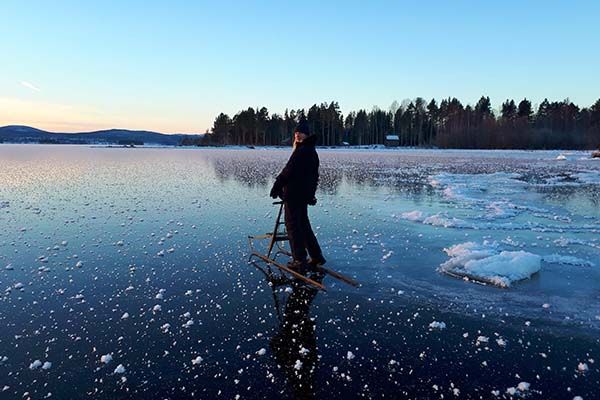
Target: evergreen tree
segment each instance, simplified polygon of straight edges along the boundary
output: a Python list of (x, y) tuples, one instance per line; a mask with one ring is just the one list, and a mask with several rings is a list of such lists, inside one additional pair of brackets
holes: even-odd
[(515, 119), (517, 115), (517, 108), (515, 103), (513, 99), (509, 100), (507, 99), (502, 105), (501, 112), (501, 116), (503, 120), (507, 121), (511, 121)]
[(529, 121), (530, 121), (533, 114), (533, 110), (531, 102), (525, 98), (523, 100), (519, 102), (517, 116), (520, 118), (526, 118), (528, 122)]
[(210, 135), (210, 141), (216, 144), (222, 144), (229, 145), (231, 140), (232, 119), (226, 114), (222, 113), (218, 115), (213, 124), (212, 131), (209, 135)]

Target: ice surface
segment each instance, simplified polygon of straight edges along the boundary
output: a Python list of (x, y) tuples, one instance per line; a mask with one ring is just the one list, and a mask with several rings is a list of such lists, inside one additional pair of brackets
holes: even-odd
[[(328, 276), (323, 279), (328, 291), (307, 302), (296, 285), (267, 284), (264, 274), (248, 263), (247, 235), (270, 231), (277, 211), (267, 196), (274, 177), (289, 157), (289, 149), (106, 149), (71, 146), (0, 146), (0, 307), (3, 397), (12, 398), (76, 398), (83, 393), (100, 398), (253, 398), (258, 388), (270, 398), (296, 398), (294, 388), (317, 386), (317, 397), (363, 398), (477, 398), (519, 387), (519, 382), (533, 382), (527, 397), (556, 393), (559, 398), (592, 397), (598, 385), (596, 365), (589, 359), (598, 358), (600, 257), (599, 163), (583, 159), (590, 154), (573, 152), (390, 150), (319, 149), (321, 172), (317, 206), (309, 209), (311, 220), (330, 267), (356, 278), (362, 286), (354, 290)], [(446, 262), (456, 274), (511, 285), (506, 291), (437, 273)], [(290, 297), (299, 308), (286, 311)], [(578, 362), (588, 365), (587, 372), (578, 371)], [(459, 245), (451, 256), (442, 251)], [(50, 370), (43, 371), (44, 362), (52, 363)], [(560, 152), (567, 160), (555, 160)]]

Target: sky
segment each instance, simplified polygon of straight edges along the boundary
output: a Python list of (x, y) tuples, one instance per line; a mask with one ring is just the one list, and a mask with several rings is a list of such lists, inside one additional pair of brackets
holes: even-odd
[(52, 131), (71, 132), (113, 128), (142, 129), (170, 133), (200, 133), (209, 129), (220, 111), (232, 115), (245, 108), (266, 106), (270, 112), (282, 114), (286, 108), (307, 108), (316, 103), (337, 101), (344, 112), (377, 106), (386, 110), (394, 100), (456, 97), (465, 104), (475, 104), (482, 95), (490, 96), (495, 109), (508, 97), (517, 101), (527, 96), (535, 105), (547, 97), (550, 101), (568, 99), (583, 107), (592, 105), (600, 96), (600, 5), (598, 1), (400, 1), (226, 1), (161, 1), (1, 0), (0, 11), (0, 126), (12, 124), (27, 125)]

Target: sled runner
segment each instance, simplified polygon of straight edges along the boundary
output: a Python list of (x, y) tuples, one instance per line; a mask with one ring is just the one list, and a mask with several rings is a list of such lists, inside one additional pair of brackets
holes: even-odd
[[(285, 231), (279, 228), (285, 223), (282, 221), (283, 201), (277, 201), (272, 204), (280, 206), (276, 218), (274, 227), (272, 232), (261, 235), (248, 236), (249, 244), (251, 251), (249, 261), (256, 266), (270, 278), (273, 274), (271, 266), (276, 267), (285, 278), (290, 276), (321, 290), (326, 290), (325, 286), (321, 283), (298, 271), (289, 268), (286, 264), (276, 260), (279, 255), (291, 257), (291, 253), (283, 247), (282, 243), (287, 242), (289, 239)], [(329, 275), (343, 282), (355, 287), (360, 285), (354, 280), (337, 272), (322, 266), (316, 266), (312, 267), (312, 272), (318, 272)], [(255, 248), (255, 240), (268, 240), (268, 244), (266, 253), (261, 253)], [(266, 271), (257, 265), (256, 261), (261, 261), (265, 263), (267, 268)]]

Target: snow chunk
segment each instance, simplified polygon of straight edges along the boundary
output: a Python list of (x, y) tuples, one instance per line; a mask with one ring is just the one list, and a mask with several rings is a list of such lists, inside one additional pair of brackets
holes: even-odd
[(192, 365), (199, 365), (203, 360), (204, 359), (200, 356), (195, 357), (197, 358), (192, 359)]
[(30, 364), (29, 367), (30, 370), (34, 370), (42, 366), (42, 362), (40, 360), (36, 360)]
[(100, 361), (105, 364), (107, 364), (111, 362), (113, 358), (111, 354), (101, 355)]
[(266, 349), (264, 348), (260, 348), (262, 349), (258, 350), (256, 354), (260, 356), (262, 356), (266, 354)]
[(126, 369), (125, 368), (122, 364), (120, 364), (115, 368), (114, 373), (115, 374), (121, 374), (125, 373)]
[(421, 221), (424, 214), (420, 211), (416, 210), (409, 212), (405, 212), (401, 214), (401, 218), (406, 220), (413, 221)]
[(582, 373), (588, 372), (589, 368), (587, 364), (588, 363), (581, 363), (581, 361), (578, 365), (577, 370)]
[(441, 330), (446, 328), (446, 326), (445, 322), (442, 322), (434, 321), (429, 324), (429, 328), (435, 329), (439, 329)]
[(129, 317), (129, 313), (125, 312), (121, 317), (122, 321), (124, 319), (128, 319)]
[(353, 360), (355, 357), (355, 355), (350, 351), (348, 351), (347, 354), (346, 358), (349, 360)]
[(478, 345), (482, 343), (488, 343), (489, 341), (489, 337), (483, 336), (478, 336), (477, 341), (476, 339), (476, 344)]
[(52, 363), (48, 361), (45, 361), (41, 367), (43, 370), (47, 370), (51, 368), (52, 367)]

